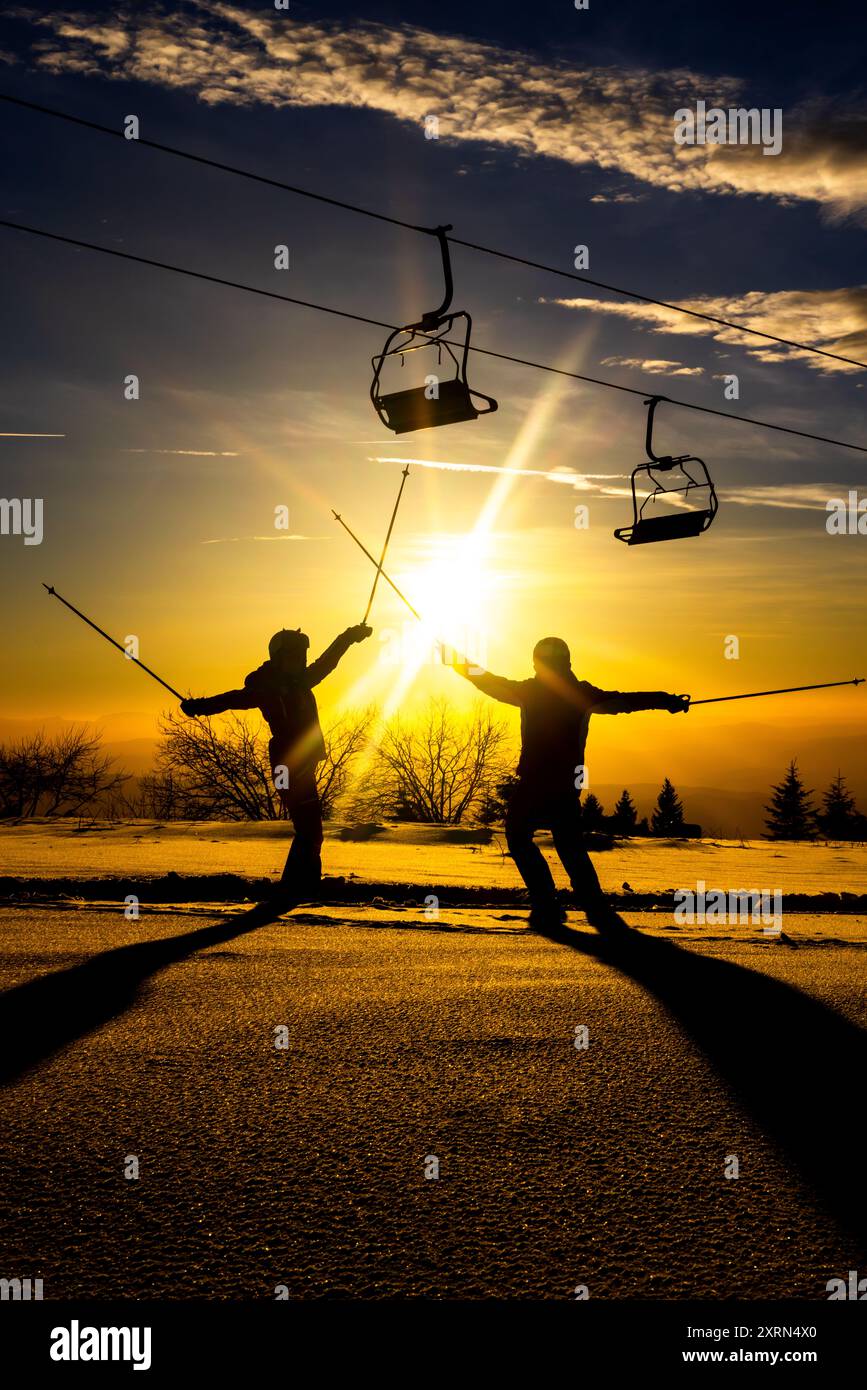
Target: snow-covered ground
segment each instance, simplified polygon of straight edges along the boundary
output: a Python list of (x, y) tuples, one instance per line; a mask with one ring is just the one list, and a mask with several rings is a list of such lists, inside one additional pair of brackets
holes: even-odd
[[(161, 876), (173, 871), (181, 875), (234, 873), (252, 878), (279, 874), (292, 832), (285, 823), (203, 823), (131, 821), (88, 827), (86, 823), (38, 820), (0, 825), (0, 874), (25, 878)], [(637, 892), (695, 889), (701, 881), (708, 891), (758, 891), (809, 894), (867, 894), (867, 845), (794, 842), (632, 839), (593, 856), (604, 888), (618, 892), (625, 883)], [(495, 887), (520, 887), (520, 879), (507, 852), (502, 832), (419, 825), (352, 826), (333, 823), (327, 827), (323, 859), (325, 872), (377, 883)], [(559, 885), (567, 885), (547, 835), (538, 840), (551, 862)]]
[[(863, 1163), (857, 1097), (865, 1060), (865, 949), (831, 942), (689, 940), (660, 924), (607, 942), (572, 913), (573, 933), (560, 943), (527, 932), (521, 912), (443, 909), (438, 919), (375, 902), (303, 909), (252, 930), (237, 906), (144, 909), (140, 920), (126, 921), (121, 904), (18, 905), (0, 909), (0, 1053), (7, 1083), (0, 1093), (0, 1170), (3, 1174), (0, 1268), (44, 1278), (45, 1298), (272, 1299), (279, 1284), (294, 1298), (539, 1298), (572, 1300), (580, 1282), (595, 1299), (827, 1299), (828, 1281), (864, 1267)], [(137, 1182), (124, 1180), (129, 1155), (141, 1162)], [(834, 936), (842, 916), (823, 919)]]

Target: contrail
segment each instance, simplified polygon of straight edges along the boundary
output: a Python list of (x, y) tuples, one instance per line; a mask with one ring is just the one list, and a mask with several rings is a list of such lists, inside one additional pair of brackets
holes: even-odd
[[(476, 464), (414, 459), (391, 456), (369, 456), (369, 462), (411, 464), (418, 467), (449, 471), (504, 474), (542, 478), (550, 482), (567, 484), (580, 491), (596, 493), (605, 497), (628, 497), (631, 489), (623, 484), (626, 475), (592, 474), (578, 473), (570, 469), (558, 469), (549, 471), (499, 465)], [(826, 510), (826, 504), (834, 488), (816, 484), (794, 484), (784, 489), (774, 483), (737, 489), (723, 496), (727, 504), (794, 510)], [(682, 499), (673, 496), (669, 499), (670, 505), (684, 507), (690, 505)], [(617, 486), (606, 486), (610, 482)]]
[(310, 536), (302, 534), (292, 534), (288, 533), (277, 535), (254, 535), (216, 538), (201, 540), (200, 545), (224, 544), (242, 542), (282, 542), (329, 541), (333, 538), (329, 536)]
[(128, 448), (120, 451), (136, 454), (149, 454), (204, 457), (217, 457), (234, 458), (239, 457), (239, 453), (232, 451), (225, 451), (182, 449), (173, 449), (157, 448), (153, 449), (139, 448)]
[(550, 482), (569, 485), (577, 490), (592, 491), (597, 481), (622, 481), (624, 475), (592, 474), (578, 473), (570, 469), (541, 470), (507, 466), (427, 460), (390, 456), (369, 456), (369, 462), (408, 464), (424, 468), (447, 471), (501, 474), (541, 478)]

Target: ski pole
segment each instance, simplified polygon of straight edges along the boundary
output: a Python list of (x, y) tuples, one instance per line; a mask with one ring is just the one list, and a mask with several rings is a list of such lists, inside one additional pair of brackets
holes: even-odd
[(47, 590), (48, 594), (55, 597), (82, 620), (97, 632), (106, 640), (123, 653), (127, 659), (133, 661), (150, 676), (180, 701), (185, 698), (176, 690), (136, 657), (130, 655), (125, 648), (88, 617), (58, 593), (53, 586), (49, 586), (43, 583), (43, 587)]
[(366, 624), (371, 610), (378, 582), (382, 569), (393, 528), (407, 477), (409, 473), (409, 466), (405, 465), (402, 475), (402, 479), (387, 532), (379, 562), (376, 571), (367, 607), (362, 621)]
[(854, 678), (850, 680), (825, 683), (757, 692), (750, 692), (742, 694), (719, 697), (713, 697), (697, 700), (689, 700), (690, 706), (694, 705), (752, 698), (756, 698), (786, 693), (793, 693), (802, 691), (851, 685), (856, 686), (865, 682), (865, 678)]
[[(407, 598), (382, 569), (380, 564), (378, 569), (384, 580), (388, 583), (418, 621), (424, 624), (424, 620)], [(375, 559), (338, 513), (332, 511), (333, 515), (372, 563), (377, 564)], [(435, 643), (443, 652), (453, 650), (452, 644), (436, 636)], [(481, 667), (473, 667), (474, 673), (481, 673)]]
[(332, 513), (334, 517), (372, 563), (377, 567), (378, 571), (419, 622), (423, 622), (421, 616), (397, 586), (377, 563), (376, 559), (369, 551), (337, 512), (332, 509)]

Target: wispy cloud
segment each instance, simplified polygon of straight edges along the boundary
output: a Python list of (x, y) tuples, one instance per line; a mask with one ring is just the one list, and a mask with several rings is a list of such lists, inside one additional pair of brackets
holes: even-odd
[(592, 203), (602, 204), (606, 203), (623, 204), (630, 204), (643, 201), (646, 195), (622, 191), (623, 192), (609, 193), (598, 192), (592, 196), (589, 201)]
[[(824, 291), (793, 290), (770, 292), (754, 291), (738, 296), (703, 297), (680, 301), (685, 307), (720, 318), (740, 321), (743, 325), (856, 358), (867, 358), (867, 285)], [(864, 369), (777, 344), (761, 342), (749, 334), (690, 317), (660, 305), (632, 303), (582, 297), (541, 300), (570, 310), (622, 318), (643, 325), (654, 333), (709, 337), (720, 343), (743, 345), (751, 356), (763, 362), (799, 360), (822, 373), (858, 372)]]
[(301, 534), (278, 534), (274, 535), (258, 535), (226, 537), (201, 540), (200, 545), (228, 544), (246, 542), (305, 542), (310, 541), (319, 542), (333, 539), (328, 536), (309, 536)]
[(137, 454), (148, 454), (181, 456), (235, 458), (240, 457), (239, 453), (232, 451), (199, 450), (187, 449), (172, 449), (158, 448), (154, 449), (136, 448), (129, 448), (119, 451), (124, 453)]
[[(607, 498), (631, 497), (631, 488), (625, 481), (627, 474), (579, 474), (567, 469), (559, 469), (548, 472), (538, 470), (388, 456), (372, 458), (368, 461), (390, 464), (403, 464), (432, 469), (463, 472), (504, 473), (571, 485), (579, 491)], [(787, 510), (810, 510), (825, 511), (829, 498), (847, 496), (847, 487), (843, 485), (810, 483), (781, 485), (773, 484), (739, 487), (730, 491), (717, 481), (721, 505), (732, 504), (749, 507), (763, 507)], [(688, 507), (689, 503), (676, 494), (667, 499), (670, 505)]]
[(804, 484), (772, 485), (739, 488), (733, 491), (721, 490), (721, 501), (740, 505), (768, 507), (786, 510), (809, 510), (826, 511), (828, 501), (832, 498), (846, 497), (847, 489), (834, 487), (830, 485)]
[(407, 464), (423, 468), (446, 471), (507, 475), (542, 479), (552, 483), (568, 485), (579, 491), (594, 491), (596, 481), (618, 478), (622, 475), (580, 473), (567, 468), (544, 470), (506, 466), (387, 456), (370, 456), (368, 461), (387, 464)]
[[(200, 0), (178, 11), (147, 5), (132, 22), (128, 15), (18, 9), (14, 15), (36, 29), (31, 61), (48, 72), (99, 75), (124, 82), (146, 82), (189, 92), (209, 104), (366, 108), (421, 128), (426, 116), (438, 115), (440, 140), (471, 141), (606, 170), (676, 192), (708, 192), (816, 201), (837, 216), (867, 208), (867, 112), (855, 101), (813, 102), (785, 111), (783, 152), (768, 159), (758, 146), (674, 146), (674, 111), (698, 100), (725, 107), (747, 104), (739, 79), (678, 69), (655, 73), (622, 65), (598, 67), (537, 59), (533, 54), (437, 33), (414, 26), (338, 20), (313, 22)], [(612, 194), (621, 202), (630, 192)]]
[(650, 374), (677, 376), (695, 376), (703, 374), (703, 367), (688, 367), (678, 361), (673, 361), (665, 359), (648, 359), (611, 356), (603, 359), (601, 364), (607, 366), (617, 366), (638, 369)]

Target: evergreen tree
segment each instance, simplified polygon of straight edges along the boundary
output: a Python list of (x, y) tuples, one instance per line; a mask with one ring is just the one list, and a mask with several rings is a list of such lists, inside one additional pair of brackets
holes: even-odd
[(815, 811), (812, 804), (812, 791), (805, 788), (798, 769), (796, 760), (792, 760), (782, 782), (772, 789), (770, 803), (764, 808), (767, 813), (765, 820), (767, 838), (782, 840), (797, 840), (815, 838)]
[(823, 833), (829, 839), (849, 840), (858, 838), (862, 832), (863, 817), (858, 812), (854, 798), (849, 792), (840, 770), (823, 796), (823, 810), (815, 817)]
[(675, 789), (668, 778), (665, 778), (651, 818), (651, 828), (654, 835), (665, 836), (676, 835), (682, 830), (684, 823), (683, 805), (678, 797)]
[(581, 814), (583, 828), (589, 831), (601, 830), (604, 825), (605, 814), (603, 806), (594, 794), (590, 792), (583, 801)]
[(518, 781), (516, 776), (510, 774), (504, 779), (496, 783), (493, 789), (486, 791), (481, 801), (479, 810), (475, 818), (481, 826), (489, 826), (503, 822), (508, 809), (509, 800), (512, 792)]
[(638, 817), (637, 810), (628, 791), (625, 788), (616, 804), (612, 821), (612, 828), (616, 833), (627, 836), (635, 833)]

